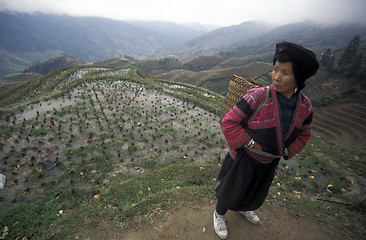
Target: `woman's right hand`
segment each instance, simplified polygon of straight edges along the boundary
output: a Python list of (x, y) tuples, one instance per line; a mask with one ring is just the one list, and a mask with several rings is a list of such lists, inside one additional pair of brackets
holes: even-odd
[(265, 151), (265, 149), (258, 143), (253, 140), (255, 139), (252, 139), (248, 141), (246, 145), (248, 147), (256, 149), (261, 151)]
[(261, 151), (264, 151), (264, 149), (259, 143), (255, 142), (253, 146), (253, 148)]

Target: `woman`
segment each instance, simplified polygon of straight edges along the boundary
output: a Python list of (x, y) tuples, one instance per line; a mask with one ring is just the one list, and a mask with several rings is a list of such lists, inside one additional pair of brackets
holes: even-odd
[[(224, 217), (225, 213), (229, 210), (237, 211), (253, 223), (259, 223), (259, 218), (253, 211), (261, 206), (265, 199), (281, 156), (287, 160), (300, 152), (306, 145), (311, 136), (312, 117), (313, 113), (311, 102), (301, 91), (305, 86), (305, 80), (312, 76), (317, 72), (319, 65), (313, 52), (299, 45), (288, 42), (283, 42), (276, 45), (276, 50), (273, 60), (272, 83), (269, 89), (265, 87), (251, 89), (246, 94), (225, 116), (222, 121), (223, 133), (229, 146), (229, 150), (220, 171), (215, 189), (218, 200), (214, 214), (214, 230), (222, 239), (227, 238), (228, 234)], [(254, 117), (252, 114), (263, 101), (263, 105)]]

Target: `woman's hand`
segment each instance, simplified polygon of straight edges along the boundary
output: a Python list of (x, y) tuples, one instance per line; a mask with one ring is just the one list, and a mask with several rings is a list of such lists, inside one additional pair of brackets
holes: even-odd
[(259, 143), (255, 142), (252, 138), (251, 141), (250, 139), (246, 145), (248, 147), (256, 149), (262, 151), (266, 151), (266, 149), (262, 147)]
[(256, 142), (255, 142), (253, 146), (253, 148), (261, 151), (264, 151), (263, 147), (259, 144)]

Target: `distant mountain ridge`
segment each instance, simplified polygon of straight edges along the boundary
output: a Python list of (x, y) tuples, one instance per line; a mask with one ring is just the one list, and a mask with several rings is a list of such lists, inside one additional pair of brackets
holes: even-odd
[(255, 37), (257, 37), (270, 31), (277, 26), (261, 22), (252, 21), (250, 22), (245, 22), (241, 24), (228, 27), (220, 28), (205, 34), (201, 36), (179, 45), (169, 49), (164, 50), (150, 57), (157, 58), (163, 57), (169, 55), (173, 55), (179, 58), (180, 60), (185, 61), (197, 56), (204, 54), (214, 53), (218, 51), (234, 44), (237, 44)]
[(177, 43), (181, 42), (185, 42), (200, 36), (210, 31), (208, 29), (203, 27), (203, 25), (199, 30), (198, 28), (190, 27), (172, 22), (161, 21), (135, 20), (130, 20), (132, 21), (127, 21), (125, 22), (148, 30), (151, 31), (162, 34), (172, 39)]
[[(0, 59), (0, 76), (19, 71), (35, 63), (40, 62), (61, 54), (67, 55), (82, 59), (87, 62), (91, 62), (117, 56), (123, 56), (127, 55), (137, 58), (143, 58), (153, 54), (158, 51), (171, 47), (204, 33), (184, 26), (179, 27), (180, 36), (185, 36), (184, 38), (155, 31), (145, 23), (146, 27), (138, 26), (139, 25), (109, 19), (92, 17), (74, 17), (65, 15), (61, 16), (54, 15), (38, 14), (33, 15), (16, 13), (0, 12), (0, 53), (2, 57)], [(165, 23), (166, 27), (170, 23)]]
[[(136, 56), (144, 56), (149, 52), (153, 53), (156, 49), (163, 48), (167, 45), (172, 45), (176, 44), (169, 39), (159, 39), (160, 34), (126, 23), (112, 20), (99, 18), (48, 15), (40, 14), (35, 15), (21, 14), (7, 14), (1, 13), (1, 32), (0, 47), (10, 52), (14, 52), (47, 51), (45, 50), (61, 51), (65, 54), (81, 58), (87, 61), (94, 61), (118, 54), (133, 54)], [(135, 41), (135, 46), (131, 45), (131, 41)]]
[(324, 48), (333, 47), (337, 48), (346, 46), (357, 34), (362, 39), (366, 38), (366, 26), (360, 25), (348, 25), (326, 26), (310, 22), (293, 23), (281, 26), (272, 26), (265, 23), (255, 22), (247, 22), (239, 25), (223, 28), (221, 28), (189, 41), (178, 46), (160, 51), (152, 56), (156, 58), (171, 55), (173, 55), (182, 61), (186, 61), (195, 57), (205, 54), (218, 54), (226, 58), (237, 57), (243, 57), (249, 55), (255, 55), (262, 54), (274, 51), (274, 47), (277, 42), (286, 41), (292, 41), (310, 48), (315, 47), (320, 47)]
[(0, 12), (0, 76), (20, 72), (33, 64), (44, 61), (59, 55), (66, 55), (81, 59), (87, 62), (94, 62), (116, 57), (132, 57), (138, 59), (153, 58), (157, 59), (173, 56), (183, 62), (187, 61), (202, 55), (218, 54), (225, 59), (236, 57), (241, 58), (245, 56), (272, 53), (276, 42), (286, 40), (293, 41), (312, 48), (319, 48), (319, 53), (330, 47), (345, 47), (354, 36), (359, 35), (361, 39), (366, 38), (366, 27), (354, 25), (342, 26), (322, 26), (318, 24), (307, 22), (276, 26), (261, 22), (245, 22), (241, 24), (228, 27), (219, 28), (209, 32), (202, 30), (197, 30), (197, 27), (189, 27), (169, 22), (139, 21), (125, 22), (102, 18), (90, 17), (79, 17), (38, 14), (33, 15), (16, 13)]

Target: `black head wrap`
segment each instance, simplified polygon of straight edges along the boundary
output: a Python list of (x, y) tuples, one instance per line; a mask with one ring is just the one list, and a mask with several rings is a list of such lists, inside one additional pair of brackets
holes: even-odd
[(315, 74), (319, 68), (319, 64), (316, 58), (316, 55), (311, 51), (297, 44), (284, 41), (280, 43), (276, 44), (276, 52), (273, 61), (273, 65), (275, 65), (276, 61), (283, 62), (288, 62), (288, 61), (292, 62), (293, 70), (295, 78), (298, 88), (299, 93), (305, 86), (305, 80), (309, 78)]

